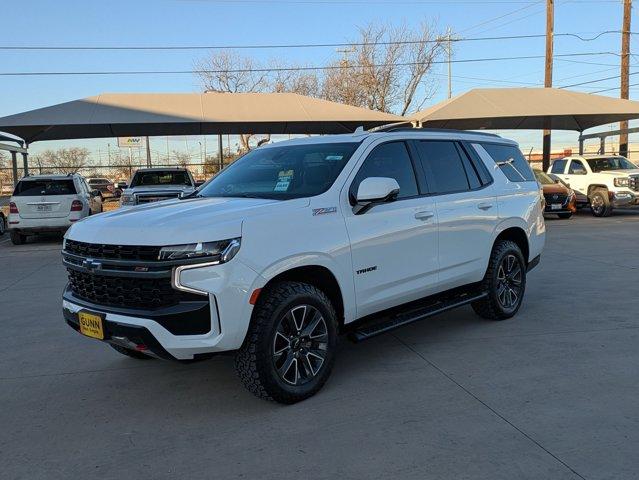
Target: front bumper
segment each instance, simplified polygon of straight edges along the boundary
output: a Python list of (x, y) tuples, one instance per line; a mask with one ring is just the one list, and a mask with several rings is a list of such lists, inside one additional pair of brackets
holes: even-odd
[(633, 192), (629, 190), (625, 191), (613, 192), (611, 194), (611, 202), (614, 207), (628, 207), (635, 206), (639, 205), (639, 193)]
[[(185, 270), (180, 273), (179, 284), (196, 290), (208, 292), (208, 296), (202, 296), (202, 301), (190, 301), (159, 309), (125, 308), (101, 305), (85, 301), (77, 297), (68, 289), (64, 292), (62, 305), (65, 320), (73, 329), (78, 330), (78, 312), (84, 310), (102, 315), (107, 341), (124, 346), (123, 339), (133, 345), (142, 344), (156, 357), (183, 360), (189, 360), (217, 353), (236, 350), (241, 346), (249, 326), (252, 309), (249, 300), (252, 290), (263, 287), (265, 280), (237, 259), (233, 259), (230, 263)], [(206, 315), (206, 329), (202, 319)]]

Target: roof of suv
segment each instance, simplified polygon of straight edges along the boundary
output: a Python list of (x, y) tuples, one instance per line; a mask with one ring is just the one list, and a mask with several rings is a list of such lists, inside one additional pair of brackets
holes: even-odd
[(372, 136), (377, 137), (387, 136), (392, 138), (439, 139), (494, 142), (516, 145), (517, 143), (513, 141), (492, 133), (484, 132), (468, 131), (448, 129), (433, 129), (394, 127), (395, 128), (381, 129), (368, 131), (360, 130), (350, 134), (327, 135), (298, 138), (272, 143), (266, 144), (258, 148), (271, 148), (275, 146), (290, 145), (299, 145), (317, 143), (337, 143), (360, 142), (367, 138)]
[(21, 178), (20, 181), (43, 180), (51, 180), (64, 179), (68, 179), (81, 176), (77, 172), (72, 174), (53, 174), (47, 175), (43, 174), (39, 175), (30, 175), (26, 177)]

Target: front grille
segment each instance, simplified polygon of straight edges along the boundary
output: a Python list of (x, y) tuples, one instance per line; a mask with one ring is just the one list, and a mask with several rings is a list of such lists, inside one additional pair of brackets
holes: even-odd
[(550, 194), (544, 194), (545, 200), (547, 205), (554, 204), (559, 204), (563, 205), (567, 202), (568, 196), (565, 194), (560, 194), (552, 193)]
[(180, 194), (174, 193), (176, 194), (159, 195), (147, 196), (141, 195), (137, 196), (137, 204), (143, 204), (161, 201), (165, 200), (178, 198)]
[(151, 246), (107, 245), (109, 244), (93, 244), (69, 240), (65, 240), (65, 252), (77, 255), (97, 259), (127, 260), (142, 261), (157, 261), (161, 247)]
[(80, 299), (99, 305), (131, 308), (150, 309), (162, 308), (175, 305), (182, 301), (195, 300), (201, 300), (202, 297), (172, 289), (170, 278), (147, 278), (107, 276), (83, 272), (68, 268), (69, 285), (74, 295)]
[(639, 191), (639, 176), (630, 176), (629, 179), (629, 183), (628, 185), (631, 190), (635, 191)]

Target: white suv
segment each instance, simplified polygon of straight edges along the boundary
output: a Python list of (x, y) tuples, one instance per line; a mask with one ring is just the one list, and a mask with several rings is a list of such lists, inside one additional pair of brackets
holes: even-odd
[(583, 205), (589, 205), (594, 216), (601, 217), (609, 216), (615, 207), (631, 207), (639, 205), (639, 168), (627, 159), (618, 155), (604, 156), (574, 156), (556, 160), (552, 164), (548, 171), (570, 185), (576, 194), (577, 202)]
[(17, 245), (24, 243), (27, 236), (44, 232), (64, 232), (72, 224), (88, 216), (102, 211), (102, 204), (99, 191), (90, 189), (84, 178), (78, 174), (68, 175), (39, 175), (24, 177), (18, 182), (10, 199), (8, 225), (12, 242)]
[(297, 402), (317, 392), (326, 381), (334, 361), (338, 332), (348, 332), (356, 342), (454, 307), (469, 303), (481, 317), (498, 320), (512, 317), (522, 304), (527, 272), (538, 263), (545, 239), (542, 201), (534, 175), (514, 142), (488, 134), (410, 129), (391, 130), (300, 139), (259, 147), (227, 167), (191, 197), (107, 213), (73, 226), (67, 233), (62, 255), (70, 279), (63, 296), (63, 312), (68, 325), (87, 336), (109, 342), (118, 352), (136, 358), (198, 359), (222, 352), (236, 351), (236, 368), (246, 387), (257, 396), (285, 403)]

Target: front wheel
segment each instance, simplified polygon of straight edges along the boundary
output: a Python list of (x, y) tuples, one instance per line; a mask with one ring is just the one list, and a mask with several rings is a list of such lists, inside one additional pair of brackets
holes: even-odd
[(593, 216), (598, 217), (607, 217), (611, 215), (612, 211), (612, 207), (608, 193), (606, 189), (601, 188), (594, 190), (590, 197), (590, 206)]
[(482, 282), (482, 288), (488, 295), (484, 298), (472, 303), (472, 307), (477, 314), (484, 318), (492, 320), (502, 320), (510, 318), (515, 315), (520, 308), (525, 290), (526, 278), (526, 263), (519, 247), (516, 243), (508, 240), (502, 240), (495, 244), (492, 251), (487, 271)]
[(287, 404), (295, 403), (310, 397), (320, 390), (329, 377), (334, 361), (338, 331), (336, 311), (326, 294), (314, 286), (306, 283), (286, 281), (278, 283), (262, 291), (255, 308), (247, 336), (235, 359), (236, 370), (245, 387), (258, 397)]

